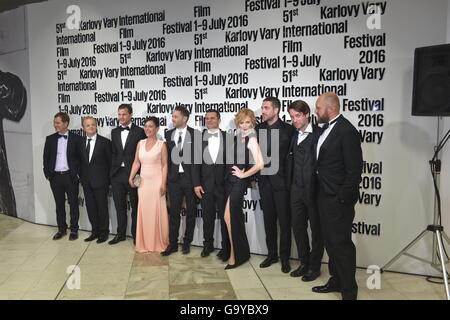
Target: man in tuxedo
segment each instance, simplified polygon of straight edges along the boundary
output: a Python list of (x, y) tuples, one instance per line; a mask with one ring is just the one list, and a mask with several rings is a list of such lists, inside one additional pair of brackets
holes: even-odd
[(229, 257), (228, 238), (228, 234), (224, 219), (224, 213), (226, 201), (225, 196), (225, 184), (224, 179), (226, 171), (226, 153), (225, 149), (226, 133), (219, 128), (221, 117), (219, 112), (215, 110), (207, 110), (205, 117), (205, 121), (207, 129), (203, 131), (202, 142), (195, 145), (197, 153), (202, 160), (200, 164), (195, 163), (193, 167), (193, 182), (195, 194), (201, 201), (203, 221), (204, 247), (201, 256), (206, 258), (214, 249), (214, 235), (216, 212), (219, 214), (221, 225), (222, 247), (217, 256), (223, 260)]
[[(293, 125), (297, 130), (297, 134), (292, 138), (288, 156), (287, 183), (290, 189), (291, 222), (301, 265), (289, 275), (293, 277), (302, 277), (302, 280), (307, 282), (315, 280), (320, 274), (321, 263), (324, 251), (324, 247), (320, 227), (319, 215), (316, 202), (316, 148), (318, 139), (321, 133), (321, 129), (316, 125), (312, 124), (310, 115), (311, 115), (310, 109), (307, 103), (301, 100), (296, 100), (288, 107), (288, 111), (291, 117)], [(312, 241), (310, 246), (308, 233), (308, 220), (311, 228)]]
[(78, 237), (79, 207), (78, 202), (80, 163), (81, 159), (80, 150), (82, 139), (79, 135), (69, 132), (68, 128), (70, 119), (67, 113), (59, 112), (54, 117), (54, 127), (57, 132), (46, 137), (43, 156), (43, 169), (46, 179), (49, 180), (56, 206), (56, 214), (57, 218), (58, 232), (54, 235), (53, 240), (57, 240), (66, 235), (67, 228), (66, 219), (65, 200), (66, 194), (70, 207), (70, 233), (69, 240), (76, 240)]
[[(184, 196), (186, 200), (186, 227), (183, 242), (182, 253), (187, 255), (190, 251), (190, 244), (193, 239), (196, 215), (196, 204), (192, 174), (194, 163), (194, 140), (195, 130), (187, 125), (190, 113), (184, 106), (177, 106), (172, 113), (172, 122), (175, 129), (168, 130), (165, 134), (165, 138), (169, 156), (168, 173), (169, 216), (169, 246), (160, 254), (167, 256), (174, 252), (178, 251), (178, 241), (180, 222), (180, 215), (182, 206)], [(202, 134), (196, 133), (199, 137)]]
[(84, 241), (89, 242), (97, 239), (97, 243), (103, 243), (108, 239), (109, 233), (108, 196), (110, 181), (110, 172), (112, 157), (112, 150), (111, 141), (97, 133), (97, 121), (92, 117), (85, 117), (83, 120), (83, 128), (86, 134), (86, 137), (81, 145), (80, 153), (82, 154), (80, 176), (85, 196), (87, 212), (92, 228), (92, 234)]
[[(279, 119), (279, 114), (281, 106), (280, 99), (273, 97), (267, 97), (262, 104), (262, 117), (264, 121), (256, 126), (256, 130), (258, 135), (259, 143), (265, 156), (265, 167), (268, 168), (274, 166), (275, 171), (268, 174), (263, 172), (265, 169), (257, 176), (265, 227), (268, 256), (260, 265), (261, 268), (266, 268), (274, 263), (278, 262), (277, 227), (277, 219), (280, 224), (280, 255), (282, 268), (281, 269), (283, 273), (288, 273), (291, 269), (289, 262), (291, 247), (291, 234), (289, 200), (289, 194), (288, 187), (285, 180), (285, 162), (288, 152), (291, 139), (295, 132), (295, 128)], [(271, 134), (278, 130), (278, 137), (277, 141), (272, 141)], [(276, 169), (276, 164), (272, 157), (277, 157), (278, 167)], [(266, 136), (261, 135), (265, 132)]]
[(131, 169), (133, 163), (138, 142), (146, 137), (144, 130), (131, 122), (132, 118), (132, 106), (128, 104), (121, 104), (118, 109), (118, 114), (119, 126), (111, 131), (112, 149), (111, 181), (113, 198), (117, 214), (117, 235), (108, 243), (111, 245), (117, 244), (118, 242), (126, 240), (127, 218), (127, 201), (126, 196), (129, 195), (130, 202), (132, 210), (131, 215), (132, 224), (131, 231), (134, 242), (136, 238), (137, 209), (138, 201), (137, 189), (131, 187), (128, 182)]
[(352, 240), (352, 225), (355, 214), (354, 207), (358, 199), (363, 163), (360, 135), (356, 128), (345, 118), (340, 113), (340, 106), (339, 99), (335, 93), (325, 93), (319, 97), (316, 103), (316, 112), (319, 123), (324, 123), (323, 131), (318, 141), (316, 153), (317, 160), (318, 192), (318, 207), (325, 247), (329, 256), (329, 270), (331, 277), (326, 285), (315, 287), (311, 290), (318, 293), (341, 292), (344, 300), (356, 300), (358, 289), (355, 277), (356, 267), (356, 250)]

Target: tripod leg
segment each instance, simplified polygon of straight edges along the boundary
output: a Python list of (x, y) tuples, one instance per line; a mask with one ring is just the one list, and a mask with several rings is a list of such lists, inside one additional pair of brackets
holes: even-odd
[(405, 253), (421, 239), (426, 234), (428, 230), (426, 229), (421, 233), (411, 242), (403, 249), (393, 258), (384, 266), (380, 269), (383, 270), (384, 270), (390, 267), (398, 258)]
[(441, 232), (438, 230), (436, 230), (436, 235), (438, 244), (440, 260), (442, 269), (444, 284), (447, 297), (447, 300), (450, 300), (450, 296), (448, 282), (446, 267), (445, 262), (446, 260), (444, 259), (443, 246), (441, 236)]
[(445, 232), (444, 230), (442, 233), (443, 237), (450, 246), (450, 239), (446, 233)]

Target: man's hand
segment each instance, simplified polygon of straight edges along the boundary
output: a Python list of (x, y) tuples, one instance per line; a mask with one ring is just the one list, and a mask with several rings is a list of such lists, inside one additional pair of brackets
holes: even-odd
[(196, 195), (199, 199), (202, 199), (202, 194), (204, 194), (205, 193), (202, 187), (203, 186), (196, 186), (198, 187), (194, 187), (194, 191)]

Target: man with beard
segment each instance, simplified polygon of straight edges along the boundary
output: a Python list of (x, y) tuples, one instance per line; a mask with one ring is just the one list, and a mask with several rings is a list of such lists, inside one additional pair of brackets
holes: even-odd
[[(280, 99), (273, 97), (269, 97), (263, 100), (262, 107), (262, 112), (263, 122), (256, 126), (259, 142), (265, 158), (265, 167), (258, 176), (258, 183), (261, 200), (261, 205), (263, 213), (266, 236), (266, 242), (268, 250), (268, 256), (260, 265), (261, 268), (266, 268), (274, 263), (278, 262), (277, 225), (277, 219), (280, 224), (280, 255), (283, 273), (288, 273), (291, 268), (289, 262), (291, 247), (291, 232), (289, 202), (289, 191), (286, 183), (285, 166), (285, 160), (287, 156), (291, 140), (295, 132), (295, 128), (279, 119), (279, 114), (281, 106)], [(263, 172), (273, 166), (272, 171), (268, 176)], [(279, 138), (275, 141), (272, 141), (272, 135)]]
[(339, 99), (335, 93), (325, 93), (319, 97), (316, 103), (316, 112), (319, 123), (324, 123), (316, 150), (317, 163), (318, 193), (317, 201), (321, 226), (324, 242), (329, 258), (329, 268), (330, 278), (326, 285), (313, 287), (312, 291), (318, 293), (341, 292), (343, 300), (356, 300), (358, 289), (355, 277), (356, 267), (356, 250), (352, 240), (352, 226), (355, 213), (354, 207), (358, 199), (363, 163), (360, 134), (350, 122), (340, 114), (340, 104)]

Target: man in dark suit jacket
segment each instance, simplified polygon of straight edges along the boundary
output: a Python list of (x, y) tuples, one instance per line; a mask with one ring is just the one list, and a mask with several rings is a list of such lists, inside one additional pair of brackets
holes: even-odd
[(78, 135), (69, 132), (68, 127), (70, 119), (67, 113), (59, 112), (54, 116), (54, 127), (57, 132), (46, 137), (43, 156), (43, 168), (46, 179), (50, 181), (50, 185), (55, 199), (58, 231), (52, 239), (57, 240), (66, 235), (67, 225), (66, 221), (65, 198), (66, 193), (70, 208), (70, 232), (69, 240), (76, 240), (78, 237), (79, 207), (78, 202), (80, 163), (81, 158), (80, 151), (80, 146), (82, 142), (82, 138)]
[(92, 117), (85, 117), (83, 120), (83, 128), (86, 133), (86, 137), (82, 143), (80, 152), (82, 156), (80, 176), (83, 187), (86, 203), (87, 212), (92, 228), (92, 234), (84, 241), (89, 242), (97, 239), (97, 243), (103, 243), (108, 239), (109, 231), (108, 196), (110, 181), (110, 172), (112, 157), (112, 148), (110, 140), (97, 134), (97, 121)]
[[(321, 133), (321, 129), (316, 125), (312, 124), (310, 115), (311, 115), (310, 109), (307, 103), (301, 100), (296, 100), (288, 107), (288, 111), (291, 117), (293, 125), (299, 132), (292, 139), (289, 151), (287, 170), (287, 183), (290, 189), (291, 221), (298, 252), (298, 256), (301, 263), (299, 267), (289, 274), (294, 277), (298, 277), (302, 276), (302, 280), (307, 282), (315, 280), (320, 274), (321, 263), (324, 251), (324, 247), (320, 227), (320, 223), (316, 200), (316, 150), (317, 142)], [(308, 220), (311, 228), (312, 241), (310, 246), (308, 233)]]
[(355, 279), (356, 265), (356, 250), (352, 240), (352, 225), (355, 214), (354, 207), (358, 199), (363, 163), (360, 135), (354, 126), (340, 114), (340, 104), (337, 95), (333, 93), (326, 93), (319, 97), (316, 103), (316, 112), (319, 123), (324, 123), (323, 132), (318, 140), (317, 151), (317, 168), (319, 189), (318, 194), (318, 206), (325, 247), (329, 256), (329, 269), (331, 277), (326, 285), (312, 288), (314, 292), (322, 293), (333, 292), (342, 292), (342, 299), (357, 299), (358, 286)]
[[(263, 154), (268, 156), (265, 160), (265, 167), (258, 176), (258, 183), (264, 220), (264, 224), (266, 235), (266, 242), (268, 250), (268, 256), (260, 265), (261, 268), (265, 268), (278, 261), (277, 228), (277, 218), (280, 224), (280, 255), (283, 273), (289, 272), (291, 268), (289, 262), (291, 247), (291, 232), (289, 202), (289, 194), (288, 187), (285, 180), (285, 162), (292, 137), (295, 133), (295, 128), (279, 119), (279, 113), (281, 106), (279, 99), (273, 97), (265, 98), (262, 104), (262, 114), (264, 122), (257, 125), (256, 129)], [(278, 141), (272, 141), (271, 134), (276, 132), (274, 131), (278, 131)], [(274, 171), (265, 173), (264, 171)], [(265, 137), (262, 133), (266, 133)]]
[(178, 241), (180, 222), (180, 214), (184, 196), (186, 200), (186, 227), (183, 242), (182, 254), (188, 254), (190, 251), (190, 244), (193, 239), (196, 215), (196, 204), (192, 174), (192, 169), (194, 165), (194, 156), (195, 152), (194, 145), (195, 135), (200, 137), (201, 133), (188, 126), (189, 112), (185, 107), (177, 106), (172, 113), (172, 121), (175, 128), (167, 131), (165, 134), (165, 138), (169, 156), (168, 173), (168, 192), (170, 208), (169, 209), (169, 246), (160, 254), (167, 256), (174, 252), (178, 251)]
[(203, 131), (203, 136), (202, 143), (196, 144), (196, 150), (198, 158), (202, 160), (200, 164), (196, 163), (193, 167), (193, 183), (196, 196), (201, 200), (203, 223), (204, 248), (200, 256), (207, 257), (214, 249), (214, 234), (216, 215), (216, 211), (220, 218), (221, 224), (222, 250), (218, 253), (218, 257), (222, 260), (229, 257), (228, 238), (228, 234), (224, 219), (224, 213), (226, 201), (225, 196), (225, 184), (224, 179), (226, 172), (226, 132), (222, 131), (219, 127), (221, 119), (219, 111), (213, 110), (207, 110), (205, 117), (205, 121), (207, 129)]
[(131, 169), (133, 163), (138, 142), (146, 137), (144, 130), (131, 122), (132, 118), (132, 107), (128, 104), (121, 104), (118, 109), (118, 114), (119, 126), (111, 131), (112, 149), (111, 183), (112, 187), (113, 198), (117, 214), (117, 235), (109, 242), (110, 246), (126, 239), (127, 220), (127, 202), (126, 197), (128, 193), (132, 210), (131, 215), (132, 224), (131, 231), (134, 242), (136, 238), (137, 209), (138, 201), (137, 189), (131, 187), (128, 182)]

